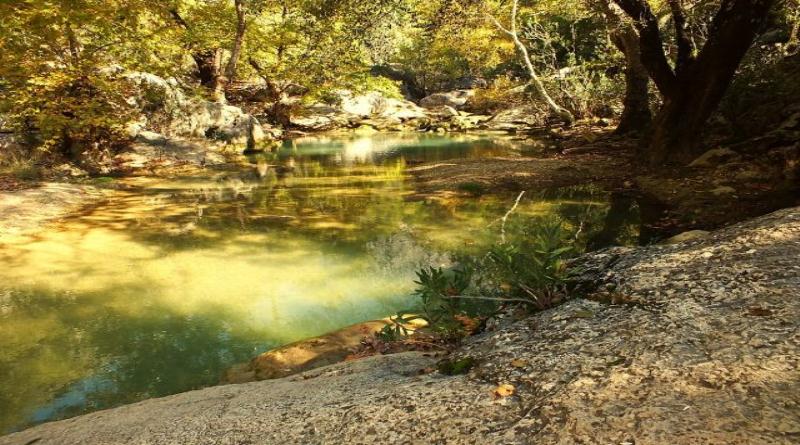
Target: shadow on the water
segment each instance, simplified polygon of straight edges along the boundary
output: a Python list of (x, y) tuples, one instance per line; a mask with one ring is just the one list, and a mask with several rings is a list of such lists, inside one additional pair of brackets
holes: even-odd
[[(33, 423), (68, 417), (82, 413), (201, 387), (216, 383), (221, 372), (232, 363), (244, 360), (272, 345), (264, 341), (264, 332), (256, 332), (244, 324), (239, 324), (224, 303), (210, 304), (200, 310), (184, 313), (178, 308), (155, 304), (134, 309), (120, 301), (154, 291), (149, 288), (128, 286), (76, 296), (40, 288), (23, 291), (6, 291), (0, 300), (0, 330), (3, 346), (0, 350), (0, 413), (0, 431), (22, 428)], [(108, 295), (118, 295), (117, 299), (109, 300)], [(276, 338), (274, 345), (280, 343), (281, 338)]]

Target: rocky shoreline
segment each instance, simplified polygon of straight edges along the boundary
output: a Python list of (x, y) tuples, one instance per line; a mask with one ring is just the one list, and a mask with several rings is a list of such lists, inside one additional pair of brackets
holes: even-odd
[(0, 438), (2, 445), (51, 444), (90, 444), (395, 443), (508, 444), (557, 443), (738, 444), (761, 443), (790, 444), (800, 439), (800, 323), (800, 263), (800, 208), (789, 208), (681, 243), (637, 248), (616, 248), (586, 255), (580, 259), (580, 282), (586, 296), (522, 320), (499, 323), (496, 329), (471, 338), (448, 359), (469, 358), (475, 364), (466, 375), (447, 376), (430, 370), (442, 358), (419, 352), (374, 357), (335, 365), (276, 380), (208, 388), (43, 425)]

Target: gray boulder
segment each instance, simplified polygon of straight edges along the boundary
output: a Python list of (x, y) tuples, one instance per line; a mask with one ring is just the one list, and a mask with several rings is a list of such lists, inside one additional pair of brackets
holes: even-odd
[(533, 105), (521, 105), (501, 111), (493, 116), (491, 120), (487, 121), (484, 126), (485, 129), (496, 131), (507, 131), (511, 132), (524, 130), (531, 127), (543, 125), (546, 121), (547, 113)]
[(727, 162), (738, 158), (740, 156), (736, 152), (727, 148), (719, 148), (715, 149), (709, 150), (689, 164), (689, 167), (704, 168), (713, 167), (725, 162)]
[(125, 78), (135, 87), (137, 94), (129, 100), (142, 110), (142, 118), (130, 125), (129, 129), (134, 137), (144, 129), (153, 130), (169, 137), (187, 137), (210, 138), (234, 144), (255, 144), (264, 140), (266, 136), (258, 120), (237, 107), (187, 96), (175, 78), (166, 79), (149, 73), (133, 72), (125, 74)]
[(370, 92), (362, 94), (355, 94), (346, 90), (338, 91), (339, 103), (334, 105), (326, 104), (315, 104), (306, 108), (291, 119), (293, 125), (306, 131), (324, 131), (344, 127), (353, 128), (364, 124), (371, 125), (377, 121), (381, 127), (395, 127), (407, 123), (427, 118), (426, 111), (412, 102), (402, 99), (387, 97), (379, 92)]
[(446, 106), (458, 109), (465, 107), (469, 99), (475, 94), (473, 90), (455, 90), (455, 91), (435, 93), (424, 98), (420, 101), (420, 105), (425, 108), (430, 109), (440, 108)]

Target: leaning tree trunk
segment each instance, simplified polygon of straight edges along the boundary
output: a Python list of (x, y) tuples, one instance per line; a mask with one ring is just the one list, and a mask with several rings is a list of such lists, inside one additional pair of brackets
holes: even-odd
[(235, 4), (237, 19), (237, 27), (233, 45), (228, 63), (225, 70), (225, 76), (230, 83), (235, 77), (238, 64), (241, 54), (244, 42), (244, 39), (247, 28), (247, 18), (245, 6), (245, 0), (235, 0)]
[(570, 126), (574, 123), (575, 119), (572, 113), (560, 105), (549, 95), (532, 62), (527, 48), (523, 42), (519, 38), (517, 30), (517, 16), (519, 4), (518, 0), (514, 0), (512, 4), (511, 23), (510, 28), (506, 29), (494, 16), (488, 16), (500, 30), (509, 35), (520, 53), (524, 62), (530, 78), (529, 85), (532, 86), (538, 97), (545, 102), (552, 113), (559, 117), (565, 125)]
[(413, 74), (400, 68), (387, 64), (382, 65), (374, 65), (371, 69), (371, 75), (376, 76), (384, 77), (392, 80), (401, 82), (406, 98), (410, 100), (417, 101), (422, 99), (427, 96), (425, 88), (421, 86)]
[(625, 73), (626, 89), (623, 104), (624, 108), (618, 125), (615, 131), (618, 134), (644, 134), (652, 123), (652, 114), (649, 101), (649, 85), (650, 79), (647, 71), (641, 61), (639, 41), (634, 29), (628, 25), (619, 24), (623, 27), (612, 34), (612, 41), (623, 54), (626, 61)]

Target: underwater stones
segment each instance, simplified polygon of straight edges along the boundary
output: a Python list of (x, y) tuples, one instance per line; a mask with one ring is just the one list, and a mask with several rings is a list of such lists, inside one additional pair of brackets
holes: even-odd
[(352, 349), (359, 345), (362, 339), (376, 333), (386, 326), (386, 321), (373, 321), (356, 324), (322, 336), (300, 341), (266, 352), (256, 357), (249, 363), (235, 366), (228, 370), (222, 379), (223, 383), (237, 383), (280, 378), (339, 362), (349, 355)]

